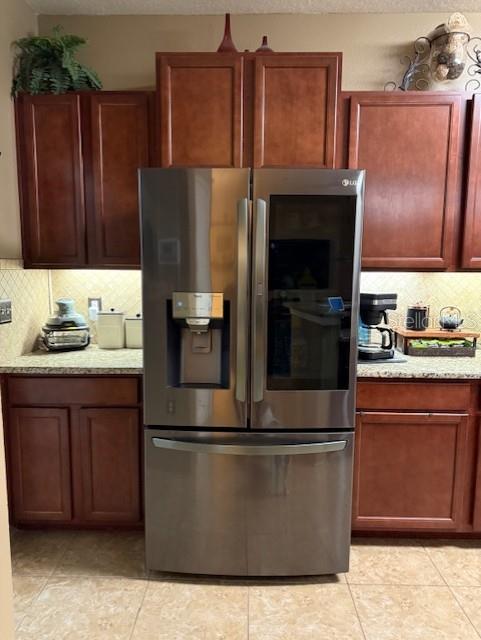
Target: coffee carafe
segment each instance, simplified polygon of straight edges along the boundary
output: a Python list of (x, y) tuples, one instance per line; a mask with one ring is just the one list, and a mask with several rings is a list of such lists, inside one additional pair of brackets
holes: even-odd
[(397, 307), (397, 294), (374, 294), (360, 293), (360, 321), (358, 347), (358, 355), (360, 360), (379, 360), (392, 359), (394, 356), (394, 332), (388, 325), (387, 310), (395, 310)]

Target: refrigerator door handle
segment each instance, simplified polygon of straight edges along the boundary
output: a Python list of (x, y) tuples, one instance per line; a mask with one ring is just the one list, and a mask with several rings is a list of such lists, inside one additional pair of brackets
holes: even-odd
[(266, 356), (265, 339), (265, 307), (266, 303), (265, 296), (266, 254), (267, 230), (266, 201), (262, 199), (256, 199), (255, 204), (254, 259), (252, 282), (252, 293), (253, 299), (252, 310), (252, 371), (253, 381), (252, 398), (254, 402), (261, 402), (264, 396), (265, 376), (265, 360)]
[(216, 454), (247, 456), (259, 455), (278, 456), (312, 454), (319, 454), (343, 451), (347, 446), (347, 440), (296, 444), (262, 445), (255, 444), (249, 445), (238, 445), (207, 443), (202, 442), (182, 441), (153, 437), (152, 440), (154, 447), (164, 449), (193, 453)]
[(249, 284), (248, 280), (249, 266), (249, 210), (250, 202), (246, 197), (238, 201), (238, 235), (237, 258), (237, 308), (236, 365), (236, 379), (235, 396), (237, 401), (245, 403), (247, 399), (248, 337), (248, 290)]

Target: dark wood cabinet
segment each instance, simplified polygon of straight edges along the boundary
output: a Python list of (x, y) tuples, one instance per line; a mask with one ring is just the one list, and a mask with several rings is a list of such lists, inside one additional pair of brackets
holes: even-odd
[(139, 416), (138, 409), (124, 408), (89, 408), (80, 410), (80, 425), (81, 461), (83, 485), (83, 518), (87, 521), (123, 521), (136, 523), (141, 519)]
[(139, 398), (139, 379), (132, 377), (59, 377), (13, 376), (8, 378), (6, 388), (9, 408), (5, 434), (6, 439), (8, 484), (11, 492), (11, 514), (13, 523), (19, 525), (56, 523), (71, 527), (138, 526), (142, 520), (141, 471), (141, 441), (142, 435)]
[(260, 55), (255, 58), (254, 156), (254, 167), (311, 167), (334, 168), (337, 98), (340, 81), (340, 66), (341, 54), (329, 54), (286, 54)]
[(124, 93), (98, 92), (89, 96), (90, 116), (90, 136), (92, 191), (87, 210), (89, 235), (88, 250), (89, 264), (108, 267), (140, 266), (139, 208), (138, 195), (138, 168), (150, 166), (149, 137), (149, 94), (138, 92)]
[(457, 530), (462, 521), (462, 503), (465, 490), (464, 478), (467, 450), (467, 415), (449, 414), (364, 412), (357, 415), (356, 435), (353, 510), (353, 529), (424, 530)]
[(473, 503), (473, 530), (481, 534), (481, 414), (478, 413), (476, 421), (476, 425), (475, 452), (475, 467), (474, 480)]
[(473, 107), (467, 184), (462, 259), (462, 267), (468, 269), (481, 269), (481, 95), (475, 95), (473, 101)]
[(137, 168), (151, 165), (151, 132), (152, 92), (89, 92), (81, 94), (30, 96), (21, 94), (16, 102), (17, 138), (24, 263), (29, 267), (139, 267), (140, 257)]
[(17, 99), (16, 109), (18, 160), (24, 261), (26, 266), (52, 266), (67, 267), (84, 265), (86, 261), (85, 218), (85, 207), (81, 129), (81, 100), (78, 94), (57, 95), (21, 96)]
[(459, 223), (459, 166), (462, 147), (460, 120), (461, 96), (443, 93), (361, 93), (351, 94), (349, 145), (349, 168), (367, 169), (364, 216), (363, 250), (362, 263), (365, 268), (394, 269), (447, 269), (456, 265), (456, 234)]
[(9, 412), (10, 473), (11, 501), (16, 520), (24, 522), (46, 521), (67, 522), (72, 518), (71, 464), (70, 457), (70, 428), (67, 408), (15, 408)]
[(341, 54), (279, 53), (270, 55), (251, 53), (228, 54), (222, 53), (175, 54), (157, 53), (158, 104), (159, 118), (158, 134), (160, 141), (162, 166), (237, 167), (244, 166), (267, 167), (334, 167), (335, 157), (337, 98), (340, 84)]
[(243, 59), (241, 55), (233, 54), (202, 53), (192, 54), (167, 54), (157, 53), (157, 71), (161, 150), (161, 162), (164, 167), (179, 166), (210, 167), (240, 167), (242, 160)]

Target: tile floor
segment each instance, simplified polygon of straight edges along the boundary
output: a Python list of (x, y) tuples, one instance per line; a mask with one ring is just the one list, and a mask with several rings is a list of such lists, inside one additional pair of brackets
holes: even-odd
[(203, 578), (197, 579), (146, 572), (143, 563), (143, 542), (141, 533), (46, 532), (13, 531), (12, 539), (16, 625), (16, 640), (370, 640), (469, 640), (481, 638), (481, 541), (354, 540), (349, 574), (315, 579), (247, 581)]

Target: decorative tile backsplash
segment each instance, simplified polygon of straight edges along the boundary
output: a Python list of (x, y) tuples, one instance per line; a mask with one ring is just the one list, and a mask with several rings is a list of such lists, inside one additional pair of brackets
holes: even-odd
[(39, 332), (49, 313), (49, 295), (48, 270), (24, 270), (18, 261), (2, 260), (0, 264), (0, 298), (9, 298), (12, 302), (12, 323), (0, 325), (0, 362), (4, 362), (23, 353), (29, 353), (35, 346)]
[[(88, 310), (88, 297), (102, 297), (104, 310), (114, 307), (129, 315), (134, 315), (141, 311), (141, 275), (139, 271), (85, 270), (24, 270), (18, 261), (0, 260), (0, 296), (12, 299), (13, 323), (0, 326), (0, 363), (19, 355), (31, 351), (34, 347), (41, 328), (51, 311), (53, 301), (60, 297), (72, 297), (76, 302), (77, 311), (86, 315)], [(398, 310), (390, 313), (390, 320), (393, 325), (404, 323), (407, 305), (422, 302), (430, 306), (430, 320), (436, 327), (440, 309), (447, 305), (459, 306), (465, 319), (463, 327), (481, 331), (481, 273), (424, 273), (402, 272), (363, 272), (361, 278), (361, 292), (398, 293)]]
[(69, 297), (75, 299), (77, 311), (87, 316), (88, 312), (88, 297), (101, 297), (103, 310), (114, 308), (128, 315), (135, 315), (141, 312), (141, 271), (135, 270), (51, 270), (51, 289), (52, 301), (62, 297)]
[(372, 293), (398, 293), (398, 310), (389, 312), (390, 324), (395, 325), (404, 325), (407, 306), (420, 302), (430, 306), (430, 327), (438, 327), (439, 313), (442, 307), (451, 305), (459, 307), (464, 319), (463, 328), (476, 330), (481, 332), (481, 273), (432, 273), (398, 272), (363, 272), (361, 278), (361, 292)]
[[(436, 327), (440, 309), (448, 305), (458, 306), (463, 314), (465, 327), (481, 331), (481, 273), (429, 273), (407, 272), (363, 272), (361, 278), (361, 291), (365, 292), (398, 293), (398, 310), (390, 314), (392, 324), (404, 324), (407, 306), (417, 302), (422, 302), (430, 306), (430, 320)], [(74, 298), (81, 313), (87, 314), (88, 298), (102, 296), (104, 309), (114, 307), (123, 311), (128, 315), (134, 315), (141, 310), (141, 271), (77, 270), (51, 270), (52, 299), (67, 296)]]

